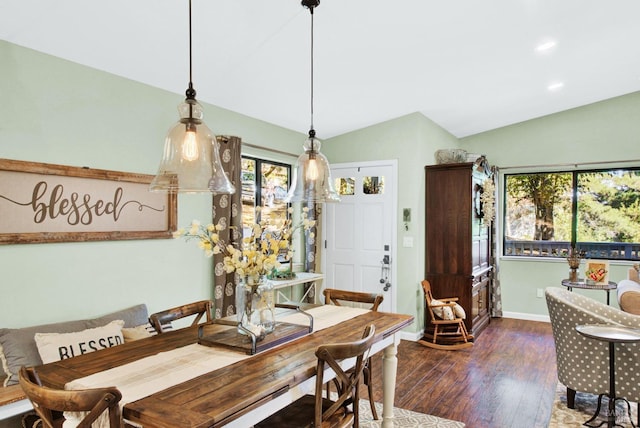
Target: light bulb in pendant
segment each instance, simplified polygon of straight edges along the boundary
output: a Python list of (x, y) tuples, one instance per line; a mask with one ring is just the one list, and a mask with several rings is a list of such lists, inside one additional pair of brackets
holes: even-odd
[(193, 161), (198, 159), (199, 155), (197, 139), (196, 130), (196, 126), (190, 122), (186, 127), (187, 128), (185, 134), (182, 146), (182, 158), (188, 161)]
[(306, 179), (312, 181), (313, 181), (317, 180), (319, 175), (317, 162), (315, 158), (310, 156), (306, 172)]

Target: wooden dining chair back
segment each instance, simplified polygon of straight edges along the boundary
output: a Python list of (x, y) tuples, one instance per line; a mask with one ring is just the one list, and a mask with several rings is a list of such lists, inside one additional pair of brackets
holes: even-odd
[(168, 330), (172, 329), (172, 322), (186, 317), (195, 316), (190, 326), (194, 326), (200, 323), (204, 317), (207, 323), (212, 321), (212, 314), (213, 302), (210, 300), (202, 300), (162, 311), (153, 314), (149, 317), (149, 321), (158, 334), (162, 333)]
[(464, 321), (464, 316), (461, 315), (462, 308), (457, 305), (458, 297), (433, 298), (430, 282), (424, 279), (421, 284), (425, 295), (425, 304), (430, 316), (433, 332), (429, 338), (430, 333), (425, 333), (425, 339), (418, 341), (422, 344), (437, 349), (447, 349), (451, 350), (471, 347), (473, 336), (468, 333)]
[[(377, 311), (384, 298), (381, 294), (358, 292), (334, 289), (327, 288), (323, 292), (326, 304), (332, 303), (338, 306), (342, 306), (341, 302), (344, 303), (348, 302), (355, 303), (367, 304), (369, 309), (373, 311)], [(373, 395), (373, 381), (372, 377), (373, 369), (373, 362), (370, 357), (366, 362), (364, 369), (362, 378), (364, 383), (367, 387), (370, 406), (374, 421), (378, 419), (377, 411), (375, 407), (375, 403)], [(327, 395), (330, 395), (330, 387), (327, 383)]]
[(119, 402), (122, 397), (120, 391), (114, 387), (79, 390), (59, 390), (46, 387), (42, 385), (35, 369), (22, 366), (19, 373), (19, 382), (27, 397), (31, 402), (35, 411), (40, 417), (44, 428), (57, 428), (62, 427), (65, 420), (62, 412), (82, 412), (82, 420), (78, 423), (77, 428), (91, 428), (92, 424), (106, 411), (108, 414), (109, 428), (122, 428), (123, 424)]
[(345, 302), (365, 304), (366, 308), (376, 312), (383, 300), (383, 296), (380, 294), (360, 292), (342, 290), (327, 288), (323, 290), (323, 292), (325, 299), (325, 304), (331, 303), (338, 306), (343, 306)]
[[(353, 342), (322, 345), (316, 349), (317, 362), (315, 395), (306, 395), (268, 418), (255, 425), (255, 428), (275, 427), (280, 428), (302, 428), (306, 427), (325, 428), (359, 427), (359, 412), (358, 408), (360, 379), (364, 370), (365, 362), (369, 357), (375, 334), (375, 328), (373, 324), (366, 327), (361, 339)], [(337, 398), (333, 399), (323, 397), (324, 374), (329, 368), (335, 373), (338, 386)], [(355, 364), (353, 370), (344, 370), (340, 363), (348, 358), (355, 358)]]

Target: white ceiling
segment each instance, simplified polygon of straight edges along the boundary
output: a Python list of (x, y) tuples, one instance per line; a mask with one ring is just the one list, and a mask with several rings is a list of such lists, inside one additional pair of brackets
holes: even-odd
[[(640, 0), (323, 0), (315, 12), (314, 123), (319, 138), (326, 138), (418, 111), (460, 138), (476, 133), (640, 90)], [(193, 80), (198, 99), (305, 134), (310, 126), (310, 13), (295, 0), (193, 0)], [(0, 39), (184, 95), (188, 80), (188, 0), (0, 0)], [(544, 54), (534, 51), (537, 45), (552, 39), (558, 44)], [(549, 92), (548, 85), (563, 81), (564, 88)]]

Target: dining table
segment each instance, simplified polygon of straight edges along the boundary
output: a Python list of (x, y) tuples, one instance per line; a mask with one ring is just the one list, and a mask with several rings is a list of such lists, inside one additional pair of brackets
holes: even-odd
[[(128, 425), (136, 427), (250, 427), (306, 394), (314, 394), (317, 362), (315, 351), (321, 345), (354, 341), (360, 339), (366, 326), (374, 324), (375, 336), (370, 354), (382, 352), (382, 365), (373, 370), (382, 370), (383, 388), (382, 427), (393, 427), (393, 411), (397, 363), (397, 352), (401, 330), (413, 322), (414, 317), (410, 315), (380, 312), (329, 305), (321, 305), (304, 310), (313, 316), (313, 331), (251, 355), (239, 350), (209, 343), (205, 346), (199, 343), (202, 335), (214, 335), (235, 327), (214, 322), (203, 326), (186, 327), (76, 357), (38, 366), (37, 371), (44, 386), (71, 389), (105, 386), (117, 386), (123, 394), (121, 404), (123, 418)], [(296, 310), (292, 313), (278, 318), (278, 322), (287, 325), (305, 321)], [(329, 368), (324, 375), (327, 381), (335, 376)], [(355, 363), (352, 359), (342, 362), (346, 368)]]

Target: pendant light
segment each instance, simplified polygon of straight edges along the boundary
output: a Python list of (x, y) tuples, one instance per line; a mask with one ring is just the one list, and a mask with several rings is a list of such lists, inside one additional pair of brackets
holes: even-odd
[(180, 119), (169, 131), (166, 137), (163, 156), (157, 174), (150, 185), (150, 191), (155, 192), (184, 193), (199, 193), (204, 192), (218, 194), (235, 194), (235, 188), (226, 175), (223, 169), (219, 154), (219, 144), (216, 137), (203, 121), (203, 108), (196, 100), (196, 93), (192, 81), (192, 23), (191, 0), (189, 0), (189, 82), (185, 101), (178, 106)]
[(326, 157), (320, 152), (321, 142), (315, 138), (316, 133), (313, 124), (313, 92), (314, 88), (313, 79), (313, 65), (314, 53), (313, 34), (314, 10), (319, 4), (321, 0), (302, 0), (301, 4), (310, 10), (311, 22), (311, 124), (307, 139), (303, 145), (304, 153), (298, 158), (294, 172), (294, 180), (284, 202), (339, 202), (340, 198), (335, 190), (330, 171), (330, 166)]

